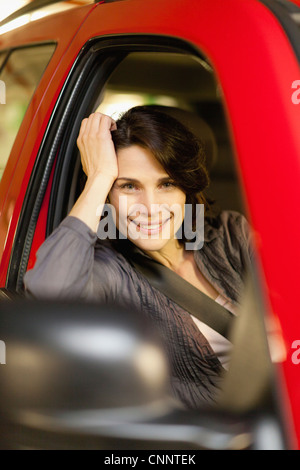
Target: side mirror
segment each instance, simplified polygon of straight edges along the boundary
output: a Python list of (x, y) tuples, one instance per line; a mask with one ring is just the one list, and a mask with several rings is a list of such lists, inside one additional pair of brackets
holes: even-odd
[(154, 331), (146, 324), (143, 316), (137, 312), (114, 306), (101, 306), (97, 304), (19, 300), (21, 301), (1, 301), (0, 325), (1, 339), (6, 345), (6, 364), (0, 365), (0, 448), (5, 449), (139, 449), (240, 449), (251, 448), (252, 442), (251, 428), (247, 420), (214, 410), (186, 411), (170, 397), (168, 380), (169, 374), (167, 362)]

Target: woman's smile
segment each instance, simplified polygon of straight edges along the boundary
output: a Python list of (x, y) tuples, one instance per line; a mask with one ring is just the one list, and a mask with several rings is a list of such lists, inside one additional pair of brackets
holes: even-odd
[(170, 216), (162, 221), (150, 221), (140, 220), (128, 218), (129, 222), (135, 224), (137, 228), (137, 231), (139, 231), (144, 234), (149, 236), (154, 235), (161, 233), (173, 216), (171, 214)]

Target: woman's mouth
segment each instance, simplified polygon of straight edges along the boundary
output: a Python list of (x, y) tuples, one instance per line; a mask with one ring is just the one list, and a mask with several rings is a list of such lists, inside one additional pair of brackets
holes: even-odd
[(148, 223), (150, 222), (145, 222), (136, 220), (128, 219), (136, 225), (137, 229), (137, 231), (143, 234), (150, 235), (157, 234), (161, 232), (166, 224), (168, 223), (171, 218), (171, 215), (170, 217), (163, 221), (154, 223), (154, 222)]

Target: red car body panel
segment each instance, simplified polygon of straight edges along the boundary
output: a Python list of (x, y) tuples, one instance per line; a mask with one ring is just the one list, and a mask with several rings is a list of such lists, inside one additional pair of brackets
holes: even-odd
[[(291, 359), (293, 341), (300, 339), (300, 328), (298, 292), (298, 272), (300, 264), (300, 219), (297, 215), (300, 205), (300, 135), (299, 131), (300, 107), (292, 102), (292, 83), (300, 77), (299, 62), (282, 26), (266, 6), (255, 0), (197, 0), (186, 2), (178, 0), (155, 0), (147, 1), (129, 0), (124, 2), (85, 7), (68, 12), (68, 22), (63, 13), (5, 35), (0, 38), (0, 47), (52, 40), (57, 41), (57, 47), (25, 116), (0, 185), (1, 214), (0, 218), (1, 260), (0, 274), (1, 286), (4, 286), (14, 237), (26, 189), (42, 138), (59, 93), (74, 62), (84, 44), (93, 37), (107, 35), (138, 34), (164, 35), (181, 38), (198, 47), (209, 59), (221, 84), (225, 105), (251, 224), (254, 228), (261, 269), (261, 277), (268, 314), (278, 320), (287, 355), (278, 372), (289, 431), (291, 447), (300, 448), (300, 377), (298, 369)], [(44, 240), (50, 184), (40, 214), (28, 267), (33, 267), (36, 249)]]

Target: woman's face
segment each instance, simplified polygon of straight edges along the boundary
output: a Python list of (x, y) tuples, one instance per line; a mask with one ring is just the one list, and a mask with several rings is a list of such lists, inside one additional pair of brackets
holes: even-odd
[(116, 225), (118, 230), (140, 248), (145, 251), (161, 251), (167, 246), (173, 248), (178, 247), (178, 242), (175, 236), (183, 221), (186, 195), (172, 180), (150, 151), (139, 146), (135, 145), (117, 151), (119, 174), (109, 194), (109, 202), (115, 207)]

